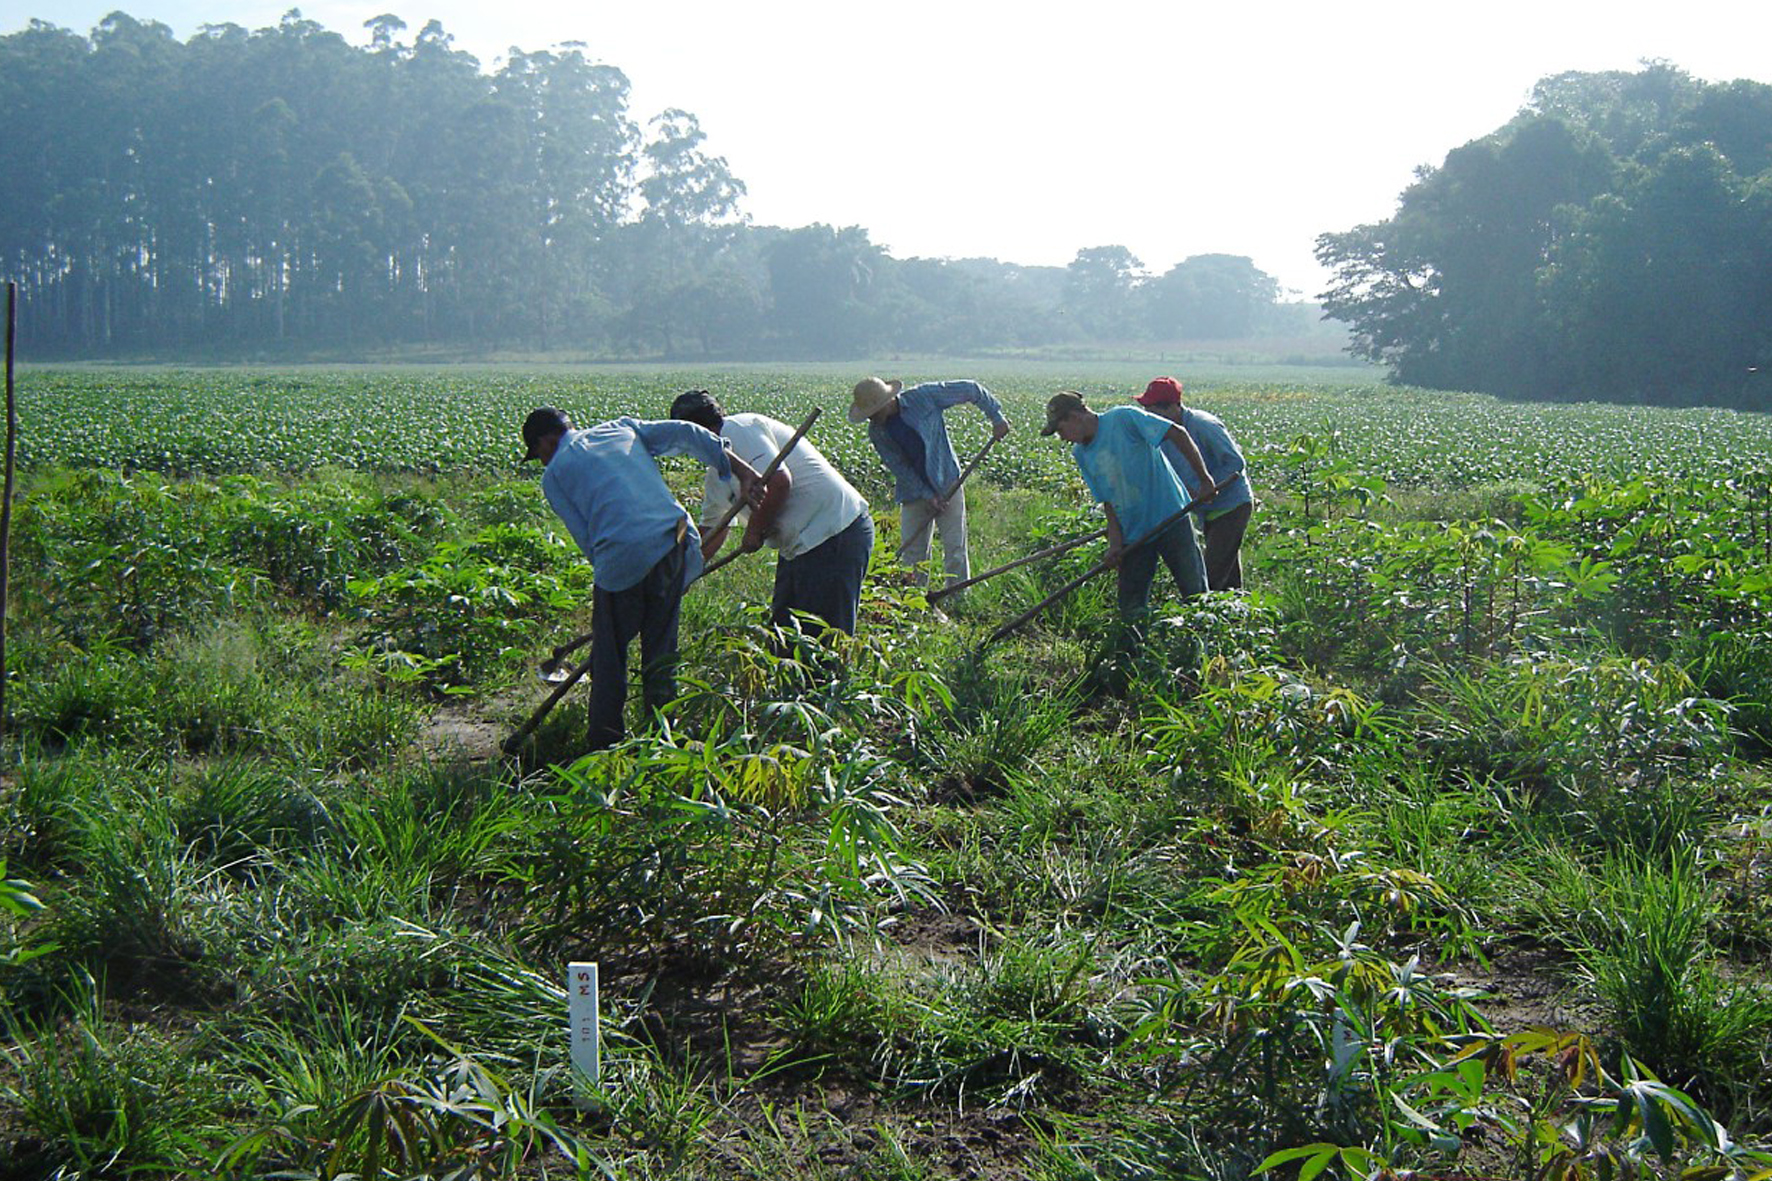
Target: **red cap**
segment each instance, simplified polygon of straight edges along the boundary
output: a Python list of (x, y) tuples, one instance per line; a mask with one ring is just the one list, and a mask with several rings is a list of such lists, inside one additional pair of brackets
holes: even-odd
[(1180, 404), (1182, 397), (1182, 384), (1173, 378), (1165, 376), (1152, 380), (1144, 392), (1135, 399), (1139, 404), (1147, 407), (1170, 404)]

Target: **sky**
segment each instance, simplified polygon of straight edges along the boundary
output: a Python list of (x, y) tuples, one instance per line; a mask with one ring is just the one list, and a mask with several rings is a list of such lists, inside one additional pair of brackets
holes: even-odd
[[(1311, 253), (1317, 235), (1387, 218), (1418, 167), (1438, 165), (1449, 150), (1500, 127), (1521, 108), (1538, 78), (1570, 70), (1635, 69), (1642, 60), (1663, 59), (1709, 82), (1745, 77), (1772, 84), (1772, 4), (1741, 0), (1474, 3), (1112, 0), (1056, 5), (990, 0), (902, 0), (886, 5), (824, 0), (661, 0), (615, 4), (600, 0), (320, 0), (299, 5), (303, 16), (364, 45), (366, 20), (390, 11), (408, 23), (405, 42), (433, 18), (489, 70), (516, 47), (528, 52), (580, 41), (589, 57), (619, 67), (631, 81), (630, 115), (642, 124), (672, 106), (690, 111), (748, 192), (742, 208), (757, 225), (861, 225), (896, 257), (989, 257), (1029, 265), (1066, 265), (1080, 248), (1123, 244), (1155, 275), (1196, 253), (1244, 254), (1297, 295), (1315, 296), (1328, 278)], [(165, 23), (183, 40), (204, 24), (275, 25), (289, 0), (0, 0), (0, 34), (20, 30), (34, 17), (85, 33), (112, 10)]]

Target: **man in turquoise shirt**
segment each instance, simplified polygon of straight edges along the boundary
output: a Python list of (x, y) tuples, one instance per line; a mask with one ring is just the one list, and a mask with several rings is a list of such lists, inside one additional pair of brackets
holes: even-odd
[(1088, 408), (1080, 392), (1066, 391), (1053, 396), (1046, 405), (1047, 419), (1042, 435), (1056, 434), (1068, 444), (1092, 495), (1104, 505), (1108, 535), (1107, 562), (1118, 570), (1118, 605), (1122, 619), (1134, 625), (1148, 611), (1150, 587), (1159, 558), (1168, 567), (1183, 596), (1199, 595), (1206, 589), (1203, 565), (1190, 521), (1179, 515), (1190, 503), (1186, 492), (1161, 451), (1166, 442), (1178, 447), (1202, 483), (1204, 502), (1212, 499), (1212, 481), (1197, 447), (1186, 433), (1164, 419), (1136, 407), (1122, 405), (1097, 414)]
[(603, 749), (621, 740), (627, 680), (627, 648), (637, 635), (641, 642), (643, 699), (655, 711), (676, 697), (674, 674), (682, 593), (703, 568), (698, 535), (687, 511), (675, 501), (657, 466), (656, 456), (686, 453), (722, 476), (737, 476), (743, 497), (754, 505), (762, 496), (757, 470), (728, 451), (717, 437), (694, 423), (623, 418), (576, 431), (563, 411), (547, 406), (531, 412), (523, 424), (526, 458), (544, 462), (543, 494), (594, 568), (589, 726), (590, 750)]

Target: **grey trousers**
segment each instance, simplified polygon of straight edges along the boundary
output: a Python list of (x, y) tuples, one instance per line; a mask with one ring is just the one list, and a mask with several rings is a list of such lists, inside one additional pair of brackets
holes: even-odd
[[(931, 500), (911, 501), (900, 505), (901, 543), (898, 555), (903, 564), (916, 567), (930, 558), (932, 532), (938, 528), (940, 532), (943, 568), (949, 584), (966, 580), (970, 576), (965, 499), (962, 491), (948, 504), (945, 512), (936, 515)], [(919, 571), (918, 582), (924, 581)]]

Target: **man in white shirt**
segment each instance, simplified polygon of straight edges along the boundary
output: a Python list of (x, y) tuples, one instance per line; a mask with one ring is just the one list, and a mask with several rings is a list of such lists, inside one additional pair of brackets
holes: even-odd
[[(861, 587), (873, 546), (874, 528), (865, 500), (807, 438), (800, 439), (768, 482), (760, 507), (740, 512), (745, 525), (739, 548), (748, 554), (766, 543), (779, 549), (772, 603), (772, 622), (791, 627), (795, 612), (806, 612), (851, 635), (855, 630)], [(721, 437), (735, 456), (761, 471), (795, 433), (791, 426), (757, 413), (727, 413), (706, 390), (693, 390), (675, 398), (670, 417), (698, 424)], [(704, 529), (716, 524), (738, 497), (737, 481), (709, 472), (701, 511)], [(702, 541), (703, 558), (711, 558), (725, 541), (725, 531), (711, 532)]]

